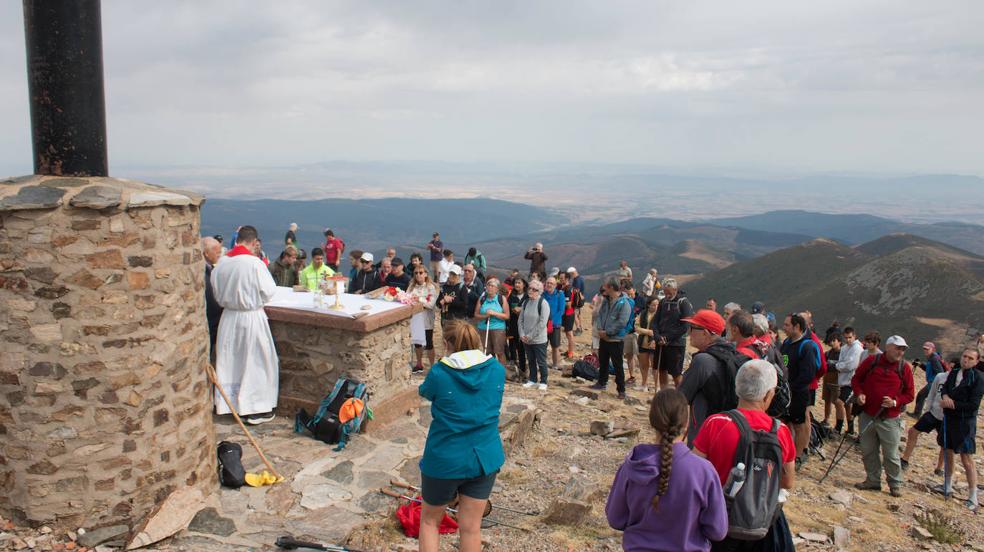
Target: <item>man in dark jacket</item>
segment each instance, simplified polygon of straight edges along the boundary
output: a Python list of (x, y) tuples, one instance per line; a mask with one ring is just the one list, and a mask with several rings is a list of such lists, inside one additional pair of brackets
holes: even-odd
[(783, 342), (780, 349), (789, 375), (790, 403), (785, 421), (791, 425), (797, 449), (797, 468), (805, 461), (805, 452), (809, 443), (811, 428), (809, 409), (815, 402), (815, 389), (811, 388), (821, 364), (823, 352), (812, 339), (808, 321), (800, 314), (791, 314), (784, 319), (783, 330), (787, 337)]
[(735, 345), (720, 336), (725, 327), (725, 321), (721, 315), (708, 309), (701, 309), (694, 316), (683, 319), (688, 323), (690, 342), (698, 351), (693, 357), (689, 369), (681, 378), (681, 382), (677, 387), (686, 397), (691, 406), (691, 414), (688, 430), (688, 445), (692, 445), (704, 420), (711, 415), (737, 407), (737, 397), (733, 388), (738, 366), (728, 360), (737, 356)]
[(689, 326), (683, 319), (693, 315), (694, 310), (685, 292), (678, 289), (678, 284), (675, 279), (668, 278), (663, 281), (662, 286), (665, 296), (660, 302), (652, 324), (656, 343), (656, 353), (658, 375), (660, 382), (660, 389), (668, 386), (670, 377), (674, 378), (675, 386), (679, 387), (682, 380), (683, 365), (686, 347), (686, 339)]
[(299, 283), (299, 273), (296, 268), (297, 250), (293, 245), (288, 245), (277, 259), (269, 265), (269, 270), (277, 286), (284, 287), (292, 287)]
[[(914, 399), (915, 392), (911, 365), (903, 360), (908, 345), (901, 336), (893, 335), (886, 340), (884, 353), (870, 356), (859, 366), (851, 382), (856, 402), (864, 408), (860, 416), (860, 443), (867, 480), (854, 484), (859, 490), (881, 490), (881, 473), (883, 464), (891, 495), (900, 498), (903, 481), (899, 446), (901, 439), (902, 426), (898, 418), (904, 407)], [(878, 456), (881, 448), (881, 460)]]
[(350, 282), (349, 287), (349, 293), (354, 294), (364, 294), (379, 288), (381, 284), (379, 273), (374, 267), (373, 262), (374, 258), (371, 252), (364, 252), (360, 258), (361, 268)]
[(210, 342), (210, 357), (214, 364), (214, 351), (218, 328), (223, 309), (216, 300), (211, 282), (211, 274), (215, 264), (221, 257), (221, 243), (215, 239), (210, 237), (202, 238), (202, 250), (205, 263), (205, 289), (206, 315), (209, 332)]
[(958, 453), (968, 481), (969, 497), (964, 505), (975, 513), (978, 508), (978, 497), (977, 476), (973, 455), (976, 451), (976, 423), (978, 412), (984, 393), (984, 374), (974, 370), (980, 359), (980, 355), (976, 348), (967, 348), (962, 352), (959, 370), (951, 370), (941, 391), (942, 396), (941, 403), (944, 415), (943, 430), (937, 434), (938, 443), (945, 451), (944, 472), (944, 484), (941, 489), (935, 489), (949, 495), (952, 491), (952, 478), (954, 454)]
[(538, 274), (542, 282), (546, 280), (545, 262), (549, 259), (544, 252), (542, 243), (536, 243), (533, 247), (528, 250), (524, 256), (524, 258), (531, 261), (529, 276), (531, 279), (533, 274)]
[(473, 311), (468, 311), (468, 292), (464, 287), (461, 281), (461, 267), (457, 265), (452, 265), (449, 269), (448, 278), (447, 282), (441, 286), (441, 294), (438, 300), (438, 306), (441, 310), (442, 316), (442, 324), (450, 320), (461, 320), (468, 319)]

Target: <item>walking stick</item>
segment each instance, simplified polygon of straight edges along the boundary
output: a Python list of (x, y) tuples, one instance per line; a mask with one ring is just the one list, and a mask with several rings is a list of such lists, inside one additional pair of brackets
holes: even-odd
[(314, 543), (297, 540), (290, 536), (281, 536), (276, 541), (276, 546), (288, 550), (293, 550), (299, 548), (304, 548), (332, 552), (361, 552), (358, 550), (352, 549), (339, 545)]
[[(951, 493), (947, 493), (946, 483), (948, 472), (950, 468), (947, 451), (946, 413), (944, 409), (943, 414), (943, 426), (942, 430), (944, 457), (944, 479), (943, 488), (944, 502), (947, 502)], [(950, 477), (952, 477), (952, 472), (950, 472)]]
[(282, 475), (280, 475), (267, 458), (259, 445), (255, 440), (242, 421), (222, 387), (218, 382), (214, 369), (211, 364), (206, 364), (207, 375), (212, 385), (218, 390), (237, 423), (244, 433), (251, 444), (257, 452), (263, 462), (273, 475), (280, 481), (284, 479)]
[[(822, 483), (831, 472), (833, 468), (837, 466), (847, 455), (851, 450), (850, 446), (838, 457), (841, 447), (846, 439), (847, 435), (845, 432), (842, 437), (840, 444), (832, 459), (831, 463), (823, 475), (818, 481), (818, 483)], [(859, 432), (858, 439), (859, 443), (861, 438), (874, 424), (877, 418), (878, 418), (885, 412), (885, 407), (881, 407), (872, 420), (867, 426)]]

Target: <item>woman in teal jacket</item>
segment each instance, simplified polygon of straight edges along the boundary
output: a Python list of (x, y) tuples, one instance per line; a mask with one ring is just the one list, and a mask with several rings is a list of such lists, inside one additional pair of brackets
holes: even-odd
[(458, 496), (459, 551), (464, 552), (479, 552), (481, 548), (481, 519), (498, 472), (504, 461), (504, 453), (498, 429), (499, 415), (505, 382), (505, 368), (495, 358), (482, 352), (481, 340), (475, 327), (462, 321), (451, 321), (443, 331), (447, 350), (453, 352), (433, 365), (418, 391), (421, 396), (431, 401), (432, 419), (420, 465), (422, 478), (421, 491), (423, 500), (419, 543), (421, 552), (437, 552), (439, 545), (438, 529), (448, 504)]

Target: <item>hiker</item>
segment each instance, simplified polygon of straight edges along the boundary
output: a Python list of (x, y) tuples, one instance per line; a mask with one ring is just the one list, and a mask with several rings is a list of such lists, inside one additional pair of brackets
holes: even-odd
[(799, 468), (806, 460), (806, 452), (809, 442), (812, 428), (810, 418), (809, 407), (815, 404), (815, 389), (810, 389), (821, 366), (822, 349), (815, 344), (809, 336), (809, 327), (807, 321), (801, 314), (794, 313), (784, 318), (783, 331), (787, 336), (780, 348), (788, 372), (790, 392), (790, 404), (785, 422), (791, 425), (796, 445), (797, 456), (796, 463)]
[[(432, 239), (426, 246), (429, 252), (430, 266), (431, 273), (435, 278), (439, 278), (441, 274), (440, 268), (440, 264), (444, 257), (444, 245), (440, 238), (440, 234), (437, 232), (433, 232)], [(444, 283), (444, 281), (440, 281), (439, 283)]]
[(520, 305), (521, 311), (518, 317), (518, 332), (520, 341), (525, 350), (525, 355), (529, 364), (527, 381), (522, 387), (529, 388), (536, 386), (542, 390), (547, 390), (547, 379), (548, 371), (546, 355), (548, 336), (547, 327), (551, 317), (549, 303), (542, 297), (543, 291), (543, 283), (539, 281), (533, 281), (529, 283), (528, 298)]
[(565, 301), (561, 326), (567, 343), (567, 350), (564, 356), (568, 359), (573, 360), (575, 355), (574, 334), (575, 317), (573, 303), (575, 290), (568, 281), (567, 273), (563, 272), (558, 272), (557, 277), (557, 288), (563, 293)]
[(364, 252), (357, 249), (349, 252), (349, 260), (351, 265), (349, 273), (349, 283), (355, 280), (356, 277), (362, 268), (362, 262), (361, 258)]
[(441, 286), (441, 295), (438, 304), (440, 306), (442, 314), (442, 327), (447, 321), (466, 319), (470, 316), (467, 306), (467, 292), (462, 285), (460, 277), (462, 270), (460, 266), (456, 265), (452, 265), (449, 270), (447, 282)]
[(677, 280), (668, 278), (663, 281), (662, 285), (665, 296), (659, 303), (655, 323), (652, 328), (656, 334), (655, 338), (657, 342), (657, 366), (660, 388), (667, 387), (672, 376), (675, 387), (679, 388), (685, 355), (688, 326), (682, 319), (687, 318), (693, 315), (693, 308), (685, 292), (679, 289)]
[(712, 298), (708, 298), (705, 303), (705, 307), (704, 308), (708, 310), (714, 311), (716, 312), (717, 307), (717, 303), (716, 299)]
[(846, 419), (847, 425), (847, 433), (850, 435), (854, 434), (854, 417), (846, 405), (853, 395), (850, 382), (859, 364), (863, 348), (857, 337), (856, 330), (850, 326), (846, 326), (843, 333), (844, 342), (842, 346), (837, 361), (833, 364), (838, 375), (837, 382), (839, 389), (837, 398), (835, 402), (836, 419), (835, 432), (840, 433), (842, 429), (842, 424)]
[(485, 292), (481, 294), (476, 303), (473, 316), (478, 322), (477, 326), (483, 339), (483, 351), (488, 354), (492, 354), (501, 362), (505, 362), (505, 340), (506, 326), (510, 316), (506, 298), (499, 291), (500, 284), (498, 278), (490, 277), (485, 284)]
[(427, 270), (428, 270), (428, 275), (432, 277), (432, 278), (436, 278), (436, 274), (431, 274), (427, 266), (423, 262), (423, 258), (421, 254), (417, 252), (413, 252), (415, 253), (411, 253), (409, 260), (409, 265), (406, 270), (412, 277), (417, 267), (420, 266)]
[(859, 366), (870, 356), (881, 354), (884, 352), (880, 349), (881, 340), (879, 331), (870, 331), (864, 336), (862, 345), (864, 349), (861, 354), (859, 361)]
[(376, 288), (377, 289), (388, 286), (387, 281), (392, 272), (392, 261), (390, 258), (384, 257), (380, 262), (372, 267), (376, 269), (378, 278)]
[(385, 283), (388, 286), (395, 287), (404, 291), (406, 291), (411, 281), (411, 276), (405, 272), (405, 266), (403, 260), (396, 256), (391, 262), (391, 271), (386, 278)]
[(636, 291), (630, 281), (623, 281), (621, 285), (622, 291), (626, 296), (630, 303), (631, 313), (630, 317), (624, 338), (623, 352), (625, 360), (627, 377), (626, 382), (627, 385), (636, 385), (636, 380), (634, 373), (635, 362), (638, 356), (638, 335), (635, 322), (638, 311), (636, 300), (637, 296)]
[(563, 318), (566, 305), (566, 299), (563, 292), (557, 288), (557, 281), (555, 277), (551, 276), (546, 279), (544, 287), (543, 296), (550, 308), (550, 324), (548, 327), (548, 342), (550, 346), (552, 357), (552, 362), (551, 367), (559, 370), (561, 340), (563, 329)]
[(462, 268), (462, 286), (463, 290), (466, 294), (466, 307), (469, 317), (473, 316), (480, 297), (484, 294), (484, 283), (477, 278), (477, 272), (473, 264), (465, 264)]
[(299, 283), (299, 273), (296, 268), (297, 250), (293, 245), (288, 245), (275, 261), (271, 263), (268, 268), (277, 286), (282, 287), (292, 287)]
[(444, 330), (444, 341), (448, 355), (433, 365), (418, 390), (420, 395), (431, 402), (432, 418), (420, 463), (422, 507), (418, 549), (422, 552), (437, 552), (439, 548), (439, 528), (448, 504), (457, 497), (458, 549), (462, 552), (480, 552), (482, 517), (498, 472), (505, 459), (498, 428), (500, 410), (505, 383), (505, 369), (499, 361), (481, 351), (481, 339), (475, 327), (462, 321), (451, 321)]
[[(915, 395), (911, 365), (903, 360), (908, 345), (901, 336), (893, 335), (887, 339), (884, 353), (868, 357), (858, 368), (852, 380), (852, 386), (856, 402), (863, 407), (859, 428), (861, 434), (860, 441), (866, 475), (866, 480), (855, 484), (856, 488), (862, 490), (881, 490), (881, 473), (883, 464), (890, 492), (893, 497), (901, 497), (902, 476), (899, 449), (902, 427), (898, 417), (905, 405), (912, 401)], [(879, 460), (879, 446), (882, 454), (882, 461)]]
[(659, 382), (655, 364), (656, 358), (656, 346), (653, 338), (654, 332), (650, 327), (654, 320), (659, 303), (656, 299), (648, 300), (645, 310), (640, 313), (636, 331), (638, 335), (639, 361), (639, 368), (641, 380), (640, 385), (636, 386), (635, 390), (649, 390), (647, 385), (649, 373), (652, 372), (654, 385), (659, 391)]
[(938, 443), (943, 447), (945, 454), (943, 489), (934, 489), (948, 495), (952, 492), (952, 479), (954, 455), (959, 454), (968, 481), (969, 497), (964, 506), (974, 512), (978, 511), (978, 493), (976, 469), (973, 457), (976, 451), (976, 424), (978, 412), (984, 393), (984, 375), (973, 368), (980, 362), (980, 355), (976, 348), (967, 348), (962, 352), (959, 370), (953, 370), (948, 374), (941, 392), (941, 404), (943, 408), (943, 432), (937, 436)]
[[(949, 374), (942, 372), (937, 374), (932, 383), (927, 398), (928, 408), (914, 425), (908, 429), (905, 449), (900, 458), (900, 463), (903, 471), (908, 469), (911, 457), (917, 445), (920, 433), (927, 433), (936, 432), (938, 436), (943, 429), (942, 389)], [(934, 475), (940, 476), (944, 475), (944, 465), (945, 451), (941, 445), (939, 451), (937, 465), (934, 471)]]
[(452, 266), (457, 266), (454, 260), (454, 255), (453, 251), (449, 249), (445, 249), (443, 252), (443, 258), (439, 262), (437, 270), (438, 280), (440, 284), (446, 283)]
[(373, 266), (374, 256), (369, 252), (364, 252), (360, 258), (361, 269), (349, 283), (349, 293), (361, 295), (378, 289), (382, 284), (379, 273)]
[(623, 260), (619, 262), (619, 267), (616, 272), (618, 278), (620, 282), (632, 282), (633, 278), (632, 270), (628, 265), (627, 261)]
[(615, 278), (608, 278), (603, 287), (604, 297), (599, 308), (595, 326), (598, 332), (599, 342), (598, 348), (599, 372), (598, 381), (590, 388), (597, 390), (606, 390), (609, 374), (609, 363), (615, 368), (616, 386), (619, 399), (625, 399), (625, 375), (623, 365), (623, 355), (624, 339), (629, 321), (632, 315), (632, 308), (628, 299), (620, 288), (620, 282)]
[[(276, 285), (268, 269), (253, 252), (257, 239), (256, 229), (251, 226), (242, 226), (237, 233), (236, 246), (227, 253), (227, 257), (212, 270), (211, 280), (216, 300), (224, 309), (218, 329), (216, 347), (216, 378), (239, 415), (254, 426), (274, 419), (273, 410), (277, 405), (279, 382), (279, 362), (271, 332), (263, 306), (272, 299), (276, 291)], [(216, 414), (223, 415), (231, 412), (216, 388), (215, 395)]]
[(572, 266), (567, 269), (568, 278), (574, 290), (572, 297), (572, 301), (574, 309), (574, 313), (575, 327), (574, 332), (575, 336), (579, 336), (583, 331), (581, 319), (581, 310), (584, 306), (586, 295), (586, 290), (584, 278), (580, 276), (576, 268)]
[(507, 329), (507, 340), (512, 359), (518, 375), (522, 377), (527, 373), (527, 357), (525, 344), (521, 340), (519, 328), (519, 317), (528, 296), (528, 283), (516, 273), (512, 282), (512, 290), (508, 297), (508, 302), (510, 314), (510, 318)]
[(345, 249), (345, 243), (339, 238), (337, 238), (332, 230), (329, 228), (324, 230), (325, 242), (323, 246), (323, 250), (325, 257), (325, 262), (334, 272), (338, 273), (342, 255)]
[(524, 258), (531, 261), (529, 274), (528, 276), (532, 279), (534, 274), (538, 275), (540, 280), (546, 280), (545, 262), (549, 259), (543, 251), (543, 244), (538, 242), (525, 253)]
[(639, 444), (632, 449), (616, 473), (606, 505), (606, 516), (610, 527), (623, 532), (622, 548), (626, 551), (672, 550), (709, 551), (712, 543), (726, 537), (728, 526), (727, 511), (719, 477), (709, 462), (692, 453), (683, 442), (688, 424), (688, 406), (685, 396), (673, 389), (664, 389), (655, 394), (649, 410), (649, 421), (655, 432), (656, 444)]
[(205, 263), (205, 293), (206, 315), (210, 341), (210, 358), (214, 365), (215, 355), (215, 347), (219, 325), (223, 309), (216, 300), (211, 280), (211, 273), (221, 257), (222, 246), (219, 241), (211, 237), (204, 237), (201, 241), (202, 253)]
[(427, 352), (429, 363), (433, 365), (435, 358), (433, 339), (436, 306), (440, 291), (436, 284), (432, 282), (426, 268), (420, 263), (414, 268), (413, 277), (406, 291), (425, 309), (411, 317), (411, 340), (413, 344), (416, 362), (411, 372), (423, 372), (422, 358), (423, 352)]
[(705, 309), (701, 309), (691, 317), (684, 319), (689, 325), (689, 334), (690, 344), (698, 350), (693, 356), (689, 369), (684, 374), (678, 388), (686, 397), (692, 409), (692, 413), (688, 433), (688, 445), (692, 445), (704, 421), (710, 415), (728, 410), (734, 407), (737, 401), (734, 394), (733, 383), (738, 367), (729, 361), (735, 358), (737, 353), (733, 344), (722, 338), (721, 334), (725, 327), (724, 319), (718, 313)]
[(311, 263), (298, 274), (298, 283), (310, 291), (314, 291), (318, 289), (322, 281), (329, 277), (333, 276), (334, 272), (324, 262), (324, 252), (319, 248), (314, 248), (311, 252)]
[[(765, 442), (778, 443), (780, 450), (771, 449), (776, 457), (769, 461), (782, 464), (766, 471), (773, 484), (778, 477), (778, 486), (767, 488), (781, 495), (781, 489), (792, 489), (795, 482), (795, 464), (796, 450), (789, 428), (766, 413), (775, 394), (777, 379), (774, 367), (765, 360), (751, 360), (741, 366), (735, 379), (735, 389), (738, 399), (736, 416), (741, 416), (747, 424), (749, 432), (770, 432), (775, 429), (775, 437)], [(719, 477), (724, 492), (728, 492), (729, 475), (736, 466), (736, 454), (742, 431), (728, 412), (711, 415), (704, 423), (694, 442), (693, 453), (708, 459), (714, 467)], [(751, 551), (794, 550), (791, 534), (779, 502), (779, 512), (765, 537), (757, 541), (741, 540), (731, 537), (727, 537), (711, 546), (713, 551)], [(755, 498), (754, 494), (750, 497), (740, 495), (733, 505), (747, 505), (760, 508), (777, 502), (781, 497), (774, 495), (757, 495), (763, 502), (747, 504), (745, 498)], [(739, 519), (729, 519), (731, 525), (738, 523)], [(745, 434), (745, 439), (751, 439), (753, 435)]]
[(648, 300), (656, 297), (656, 293), (661, 287), (658, 276), (658, 272), (656, 268), (651, 268), (648, 272), (642, 283), (642, 295)]
[(484, 255), (474, 247), (470, 247), (463, 261), (463, 265), (472, 264), (476, 267), (477, 274), (480, 279), (484, 280), (487, 267), (486, 259)]
[(285, 246), (289, 246), (296, 245), (297, 241), (296, 234), (297, 229), (298, 231), (298, 225), (295, 223), (291, 223), (288, 230), (285, 235), (285, 239), (284, 240)]
[[(821, 423), (825, 430), (830, 430), (832, 427), (829, 421), (830, 416), (832, 412), (837, 415), (835, 404), (840, 392), (838, 381), (839, 373), (835, 370), (830, 370), (823, 376), (822, 383), (822, 398), (824, 402), (824, 416)], [(826, 345), (829, 347), (825, 354), (827, 358), (828, 365), (832, 365), (838, 361), (842, 349), (843, 337), (839, 331), (827, 332), (825, 340)]]
[(916, 395), (914, 409), (908, 416), (919, 420), (923, 409), (923, 404), (927, 397), (932, 383), (937, 375), (942, 372), (948, 371), (941, 355), (937, 350), (936, 345), (930, 341), (926, 341), (922, 347), (923, 352), (925, 356), (925, 360), (922, 366), (926, 379), (926, 383), (919, 391)]

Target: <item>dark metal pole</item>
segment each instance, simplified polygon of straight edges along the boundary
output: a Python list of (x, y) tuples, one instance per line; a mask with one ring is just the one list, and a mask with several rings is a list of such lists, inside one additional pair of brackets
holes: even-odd
[(100, 0), (23, 0), (34, 164), (34, 174), (68, 176), (108, 176), (108, 169), (102, 53)]

